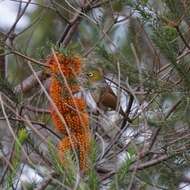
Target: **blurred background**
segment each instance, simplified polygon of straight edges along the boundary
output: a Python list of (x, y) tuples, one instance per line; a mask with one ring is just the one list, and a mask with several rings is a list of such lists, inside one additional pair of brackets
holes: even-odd
[[(190, 2), (186, 0), (98, 0), (91, 1), (80, 0), (0, 0), (0, 71), (1, 77), (0, 82), (1, 102), (0, 121), (0, 189), (72, 189), (78, 182), (77, 189), (115, 189), (142, 190), (175, 189), (190, 190), (189, 160), (190, 140), (189, 119), (190, 109), (189, 89), (190, 90), (189, 66), (190, 40), (189, 30), (190, 24)], [(52, 53), (52, 48), (72, 51), (84, 58), (86, 67), (101, 68), (104, 72), (106, 83), (116, 95), (119, 103), (131, 121), (120, 115), (117, 110), (105, 109), (102, 114), (91, 113), (91, 129), (97, 146), (92, 173), (79, 182), (75, 172), (71, 181), (67, 179), (67, 175), (56, 166), (52, 145), (56, 145), (60, 138), (60, 134), (55, 131), (48, 111), (49, 103), (46, 96), (38, 83), (28, 62), (32, 62), (32, 67), (47, 90), (49, 81), (44, 65), (48, 56)], [(26, 116), (31, 123), (30, 128), (26, 122)], [(94, 104), (97, 108), (99, 103), (94, 100)], [(44, 139), (49, 139), (47, 143)]]

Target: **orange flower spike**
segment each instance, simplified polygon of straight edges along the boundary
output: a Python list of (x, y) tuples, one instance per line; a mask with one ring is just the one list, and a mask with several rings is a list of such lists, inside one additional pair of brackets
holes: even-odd
[(80, 133), (77, 134), (76, 137), (78, 143), (79, 149), (79, 154), (80, 166), (81, 170), (85, 170), (87, 169), (89, 164), (88, 163), (88, 156), (90, 152), (90, 134), (87, 132), (83, 133), (82, 134)]
[(67, 130), (66, 132), (66, 127), (64, 125), (62, 121), (55, 111), (52, 111), (51, 114), (52, 120), (55, 126), (56, 130), (64, 134), (66, 134)]
[(64, 164), (62, 165), (67, 166), (67, 164), (65, 158), (65, 153), (68, 151), (72, 150), (72, 147), (76, 148), (77, 147), (76, 144), (76, 140), (75, 142), (74, 137), (70, 136), (72, 137), (66, 137), (59, 142), (58, 145), (58, 155), (60, 159), (60, 161)]
[[(90, 147), (90, 140), (89, 117), (86, 111), (86, 104), (83, 98), (73, 97), (74, 93), (80, 92), (80, 86), (75, 83), (73, 84), (72, 80), (77, 80), (76, 78), (81, 72), (81, 58), (77, 56), (73, 57), (66, 56), (60, 53), (56, 53), (55, 55), (51, 55), (48, 59), (48, 63), (50, 67), (50, 72), (52, 76), (50, 88), (50, 95), (57, 107), (59, 111), (62, 115), (65, 120), (71, 136), (68, 135), (66, 128), (56, 112), (52, 110), (51, 112), (52, 120), (54, 124), (56, 129), (60, 131), (65, 136), (63, 140), (58, 144), (58, 150), (59, 156), (61, 161), (63, 161), (65, 152), (72, 149), (71, 143), (74, 147), (79, 153), (80, 169), (83, 170), (87, 169), (88, 163), (88, 158)], [(56, 76), (60, 75), (61, 77), (60, 68), (62, 73), (63, 73), (67, 80), (68, 85), (70, 89), (68, 90), (66, 86), (61, 83)]]

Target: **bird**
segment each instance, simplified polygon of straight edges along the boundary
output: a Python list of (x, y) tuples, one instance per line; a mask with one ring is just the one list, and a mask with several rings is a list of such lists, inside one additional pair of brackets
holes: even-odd
[(119, 99), (110, 86), (105, 80), (104, 75), (104, 74), (101, 68), (91, 68), (86, 74), (87, 79), (88, 87), (93, 98), (96, 103), (98, 108), (101, 110), (105, 111), (105, 112), (109, 110), (118, 111), (124, 118), (126, 115), (123, 109), (119, 103)]

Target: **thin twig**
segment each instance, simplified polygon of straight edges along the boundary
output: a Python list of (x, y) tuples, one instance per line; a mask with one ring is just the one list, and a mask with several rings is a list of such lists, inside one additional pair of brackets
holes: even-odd
[(48, 174), (50, 175), (45, 178), (44, 179), (41, 183), (42, 184), (37, 185), (39, 186), (34, 189), (35, 190), (45, 190), (48, 185), (52, 182), (53, 178), (58, 177), (58, 174), (54, 172), (50, 174)]
[(13, 50), (10, 52), (21, 57), (29, 61), (31, 61), (31, 63), (34, 63), (40, 66), (42, 66), (48, 68), (50, 67), (48, 65), (36, 60), (25, 55), (15, 50)]
[(75, 10), (76, 14), (73, 17), (69, 22), (66, 27), (65, 30), (61, 36), (57, 43), (60, 46), (67, 46), (68, 44), (75, 32), (78, 27), (79, 24), (82, 18), (81, 16), (87, 17), (89, 20), (95, 24), (97, 24), (92, 19), (85, 14), (86, 13), (93, 8), (89, 5), (94, 1), (86, 1), (88, 2), (79, 9), (74, 8), (69, 2), (70, 1), (66, 1), (67, 4), (74, 10)]
[(176, 25), (175, 28), (182, 40), (187, 48), (190, 50), (190, 47), (188, 43), (180, 30), (178, 25)]
[[(26, 8), (27, 9), (31, 2), (31, 0), (28, 0), (28, 1), (23, 9), (23, 10), (18, 16), (16, 20), (12, 26), (9, 31), (6, 35), (6, 37), (5, 41), (9, 38), (12, 33), (14, 33), (15, 28), (17, 24), (25, 13), (26, 12)], [(22, 2), (23, 1), (19, 2), (22, 3)]]

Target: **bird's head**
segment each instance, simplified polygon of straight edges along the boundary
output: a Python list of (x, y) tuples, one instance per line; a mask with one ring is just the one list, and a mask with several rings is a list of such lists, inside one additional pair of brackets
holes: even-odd
[(98, 82), (102, 82), (104, 79), (104, 75), (102, 69), (98, 68), (91, 68), (87, 71), (86, 76), (86, 77), (90, 84), (97, 83)]
[(88, 68), (85, 75), (86, 75), (85, 77), (86, 79), (88, 88), (91, 89), (99, 88), (104, 87), (106, 83), (105, 83), (103, 70), (100, 68)]

